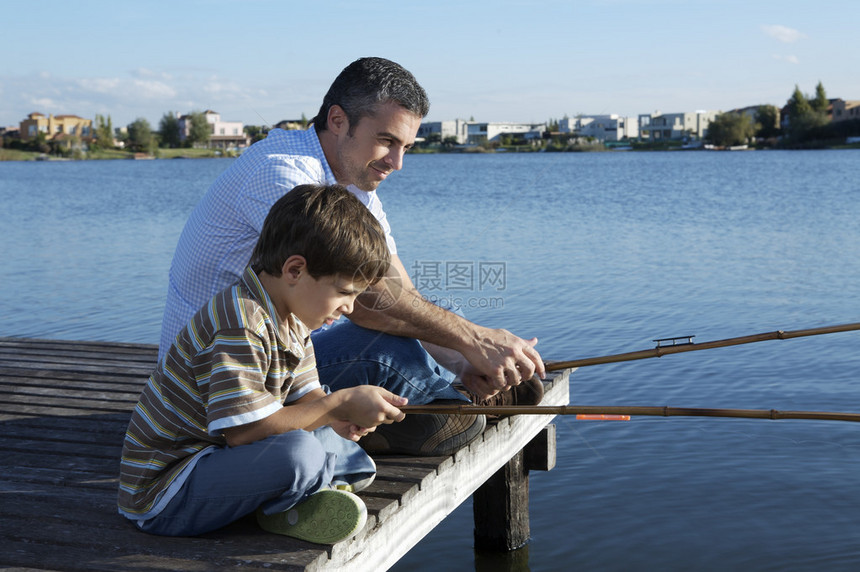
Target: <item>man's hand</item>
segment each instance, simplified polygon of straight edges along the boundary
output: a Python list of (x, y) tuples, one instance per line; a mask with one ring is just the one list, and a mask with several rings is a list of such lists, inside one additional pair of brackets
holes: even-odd
[(472, 395), (479, 400), (485, 399), (499, 393), (500, 390), (495, 387), (485, 375), (471, 371), (463, 371), (458, 376), (458, 378), (468, 391)]
[[(464, 356), (477, 371), (484, 376), (485, 382), (493, 392), (509, 389), (530, 378), (536, 373), (542, 379), (546, 374), (542, 358), (535, 348), (538, 339), (524, 340), (503, 329), (491, 329), (475, 325), (474, 336), (471, 346), (463, 352)], [(480, 387), (480, 382), (473, 378), (468, 382)], [(464, 378), (464, 385), (470, 386)]]

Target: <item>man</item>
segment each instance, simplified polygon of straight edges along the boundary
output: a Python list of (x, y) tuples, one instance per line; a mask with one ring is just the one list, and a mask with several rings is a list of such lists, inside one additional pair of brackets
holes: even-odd
[[(159, 353), (161, 358), (187, 320), (218, 291), (238, 278), (249, 258), (269, 208), (280, 197), (298, 184), (340, 184), (348, 187), (382, 224), (391, 255), (390, 275), (359, 298), (349, 321), (313, 335), (321, 381), (333, 390), (362, 383), (380, 385), (416, 404), (449, 399), (466, 399), (450, 385), (455, 373), (467, 390), (479, 400), (501, 395), (503, 402), (539, 402), (542, 387), (532, 376), (545, 376), (543, 362), (534, 347), (538, 339), (524, 340), (505, 330), (482, 327), (424, 300), (414, 287), (400, 259), (376, 188), (392, 172), (402, 168), (404, 154), (413, 145), (421, 120), (430, 111), (426, 93), (411, 74), (396, 63), (380, 58), (362, 58), (347, 66), (330, 86), (311, 128), (305, 131), (272, 130), (266, 139), (252, 146), (216, 181), (191, 214), (182, 233), (172, 263)], [(379, 431), (367, 445), (375, 450), (421, 454), (446, 454), (476, 437), (484, 427), (482, 417), (423, 416), (409, 416), (392, 432)]]

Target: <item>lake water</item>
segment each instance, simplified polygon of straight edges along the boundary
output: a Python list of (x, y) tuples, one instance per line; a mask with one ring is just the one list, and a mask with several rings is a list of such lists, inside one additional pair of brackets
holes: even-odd
[[(382, 184), (381, 191), (403, 262), (427, 296), (459, 302), (474, 321), (538, 339), (545, 360), (563, 360), (648, 349), (655, 338), (693, 335), (701, 342), (781, 329), (792, 330), (860, 321), (860, 152), (844, 151), (713, 153), (707, 152), (408, 156), (405, 169)], [(860, 425), (841, 422), (638, 417), (626, 422), (558, 420), (558, 462), (554, 471), (531, 473), (531, 543), (508, 559), (473, 552), (471, 503), (464, 504), (395, 566), (394, 570), (845, 570), (860, 567)], [(0, 238), (4, 260), (0, 290), (0, 335), (157, 343), (168, 268), (178, 235), (192, 207), (230, 160), (0, 163)], [(860, 411), (860, 333), (852, 332), (740, 346), (580, 369), (571, 376), (572, 401), (577, 404)]]

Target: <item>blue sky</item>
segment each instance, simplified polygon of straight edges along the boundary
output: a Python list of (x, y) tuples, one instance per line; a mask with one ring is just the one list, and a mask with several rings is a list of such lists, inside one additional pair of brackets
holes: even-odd
[(111, 116), (115, 127), (145, 117), (155, 128), (163, 113), (214, 109), (225, 119), (260, 125), (315, 114), (330, 83), (343, 67), (358, 57), (374, 55), (396, 60), (413, 72), (431, 97), (430, 121), (460, 118), (484, 121), (539, 121), (582, 113), (634, 115), (656, 111), (724, 110), (758, 104), (783, 105), (796, 86), (810, 95), (821, 80), (829, 97), (860, 100), (860, 75), (856, 67), (860, 46), (860, 1), (838, 0), (816, 5), (805, 0), (504, 0), (414, 1), (154, 0), (131, 2), (116, 0), (4, 0), (0, 6), (4, 28), (0, 66), (0, 125), (15, 125), (30, 112)]

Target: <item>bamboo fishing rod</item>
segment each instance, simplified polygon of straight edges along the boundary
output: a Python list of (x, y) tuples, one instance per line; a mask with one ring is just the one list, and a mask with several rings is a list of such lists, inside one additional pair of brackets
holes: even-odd
[(691, 408), (660, 406), (600, 406), (558, 405), (488, 406), (448, 404), (439, 405), (407, 405), (399, 408), (406, 414), (429, 414), (468, 415), (481, 414), (505, 416), (516, 415), (575, 415), (582, 419), (626, 419), (630, 416), (653, 416), (670, 417), (674, 416), (743, 418), (758, 419), (801, 419), (860, 422), (860, 413), (816, 411), (785, 411), (773, 409), (735, 409)]
[[(645, 350), (624, 353), (604, 356), (563, 361), (551, 361), (545, 363), (546, 371), (553, 371), (609, 363), (637, 360), (678, 353), (710, 349), (777, 339), (783, 340), (801, 337), (860, 330), (860, 322), (840, 325), (790, 331), (779, 330), (771, 332), (700, 343), (691, 342), (694, 336), (685, 336), (652, 340), (657, 342), (657, 347)], [(663, 345), (670, 342), (672, 345)]]
[[(765, 419), (804, 419), (860, 422), (860, 413), (813, 411), (784, 411), (773, 409), (730, 409), (639, 406), (572, 406), (568, 405), (550, 406), (535, 405), (487, 406), (445, 404), (441, 405), (408, 405), (400, 408), (404, 413), (421, 414), (431, 413), (457, 415), (483, 414), (504, 416), (524, 414), (531, 415), (574, 415), (583, 419), (627, 419), (631, 416), (663, 416), (721, 417)], [(860, 330), (860, 323), (838, 325), (791, 331), (780, 330), (772, 332), (732, 338), (697, 344), (692, 342), (693, 336), (657, 339), (657, 347), (647, 350), (597, 357), (565, 361), (546, 362), (545, 367), (549, 371), (658, 357), (670, 354), (724, 347), (776, 339), (785, 339)], [(668, 342), (672, 345), (662, 345)]]

